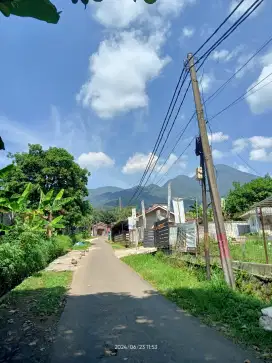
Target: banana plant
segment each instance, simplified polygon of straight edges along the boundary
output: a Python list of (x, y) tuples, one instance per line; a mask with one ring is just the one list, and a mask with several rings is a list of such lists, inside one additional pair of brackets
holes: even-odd
[[(61, 11), (58, 11), (55, 5), (49, 0), (0, 0), (0, 12), (6, 17), (13, 15), (21, 17), (29, 17), (49, 23), (56, 24), (59, 22)], [(148, 4), (153, 4), (158, 0), (141, 0)], [(86, 8), (90, 0), (80, 0)], [(74, 4), (78, 3), (78, 0), (71, 0)], [(97, 2), (101, 2), (104, 0), (92, 0)], [(135, 2), (137, 0), (131, 0)], [(126, 1), (132, 1), (128, 0)]]
[(65, 227), (61, 222), (63, 218), (63, 215), (58, 216), (55, 218), (53, 218), (53, 214), (62, 210), (65, 205), (66, 205), (74, 199), (73, 197), (63, 198), (64, 189), (60, 190), (56, 197), (53, 197), (54, 189), (50, 190), (46, 195), (40, 188), (40, 200), (38, 210), (40, 215), (44, 219), (46, 227), (47, 235), (50, 238), (52, 235), (52, 230)]

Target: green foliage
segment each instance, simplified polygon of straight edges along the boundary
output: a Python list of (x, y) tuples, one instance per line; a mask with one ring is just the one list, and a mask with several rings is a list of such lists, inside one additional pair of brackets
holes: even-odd
[(60, 16), (60, 12), (58, 12), (55, 6), (48, 0), (2, 0), (0, 3), (0, 10), (4, 16), (8, 17), (11, 15), (22, 17), (29, 17), (55, 24), (58, 23)]
[(119, 207), (118, 207), (108, 210), (94, 210), (92, 215), (92, 219), (93, 223), (102, 222), (106, 224), (108, 224), (115, 223), (120, 221), (127, 220), (130, 215), (131, 217), (132, 209), (133, 207), (128, 206), (120, 209)]
[[(61, 10), (59, 13), (56, 7), (48, 0), (0, 0), (0, 11), (4, 16), (9, 17), (10, 15), (14, 15), (22, 17), (29, 17), (49, 23), (57, 24), (60, 18)], [(153, 4), (158, 0), (143, 0), (148, 4)], [(89, 0), (81, 0), (85, 7), (85, 10), (89, 2)], [(74, 4), (78, 3), (78, 0), (71, 0)], [(93, 0), (96, 2), (100, 2), (103, 0)], [(131, 2), (132, 0), (126, 0)], [(135, 2), (137, 0), (133, 0)]]
[[(14, 164), (14, 168), (0, 180), (0, 187), (1, 189), (0, 196), (9, 200), (13, 194), (22, 194), (29, 182), (33, 186), (29, 196), (29, 203), (28, 208), (33, 210), (37, 209), (41, 199), (40, 190), (50, 199), (48, 193), (54, 189), (54, 195), (60, 193), (59, 196), (64, 201), (69, 200), (69, 203), (63, 202), (62, 209), (63, 219), (66, 225), (70, 226), (74, 226), (81, 220), (82, 216), (90, 213), (90, 204), (83, 199), (88, 195), (87, 185), (89, 173), (86, 169), (82, 169), (74, 160), (74, 157), (64, 149), (60, 148), (52, 147), (47, 150), (43, 150), (41, 145), (29, 145), (29, 152), (20, 152), (13, 154), (9, 154), (9, 158), (11, 158)], [(57, 199), (56, 204), (60, 205)], [(74, 198), (72, 200), (66, 198)]]
[(243, 185), (239, 183), (233, 183), (233, 188), (228, 194), (225, 201), (225, 208), (226, 212), (230, 217), (234, 218), (239, 217), (239, 215), (248, 210), (254, 203), (259, 202), (268, 197), (272, 195), (272, 178), (267, 174), (264, 178), (258, 178), (250, 182)]
[(0, 249), (0, 279), (1, 283), (0, 290), (0, 296), (4, 293), (21, 282), (26, 277), (46, 267), (52, 260), (65, 253), (72, 245), (70, 237), (57, 236), (49, 240), (45, 238), (43, 234), (36, 232), (28, 232), (30, 231), (19, 233), (14, 231), (1, 238)]

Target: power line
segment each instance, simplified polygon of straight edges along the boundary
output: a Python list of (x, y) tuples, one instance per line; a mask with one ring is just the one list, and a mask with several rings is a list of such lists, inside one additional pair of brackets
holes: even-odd
[[(186, 90), (184, 94), (184, 96), (180, 104), (179, 108), (173, 121), (169, 130), (166, 138), (158, 156), (153, 165), (149, 175), (143, 186), (143, 188), (145, 187), (149, 180), (160, 158), (165, 146), (168, 139), (173, 128), (179, 113), (182, 105), (183, 105), (184, 101), (189, 90), (189, 88), (191, 84), (191, 82), (189, 82), (189, 83)], [(140, 190), (140, 193), (136, 196), (139, 197), (141, 193), (141, 191)]]
[(267, 83), (253, 92), (250, 93), (250, 92), (269, 77), (272, 75), (272, 72), (267, 75), (267, 76), (260, 80), (260, 81), (250, 88), (244, 93), (224, 108), (210, 118), (210, 121), (217, 117), (224, 112), (230, 108), (248, 97), (257, 92), (268, 85), (272, 83), (272, 80)]
[(242, 157), (239, 153), (235, 152), (235, 154), (243, 161), (241, 162), (245, 162), (243, 163), (256, 174), (259, 176), (262, 176), (251, 166), (250, 165), (243, 157), (242, 159)]
[(181, 139), (189, 125), (192, 121), (195, 116), (195, 113), (194, 113), (189, 120), (186, 125), (183, 129), (178, 138), (176, 142), (170, 152), (166, 158), (164, 163), (161, 166), (154, 178), (152, 182), (153, 183), (154, 183), (157, 175), (160, 174), (161, 171), (166, 164), (171, 154), (173, 153)]
[(251, 56), (233, 75), (225, 82), (210, 96), (209, 96), (205, 102), (205, 104), (213, 100), (218, 94), (222, 92), (224, 88), (228, 85), (235, 76), (248, 65), (249, 62), (253, 59), (272, 41), (272, 36)]
[[(181, 74), (173, 96), (165, 118), (155, 145), (152, 152), (147, 165), (144, 172), (139, 184), (135, 192), (130, 201), (137, 195), (148, 172), (151, 166), (155, 156), (155, 154), (160, 144), (171, 117), (172, 113), (174, 109), (183, 85), (184, 85), (188, 74), (188, 70), (184, 77), (179, 91), (173, 107), (167, 122), (166, 120), (173, 102), (174, 98), (180, 82), (184, 73), (184, 66)], [(198, 69), (201, 67), (211, 52), (220, 44), (248, 17), (251, 13), (257, 9), (257, 8), (263, 1), (256, 0), (238, 20), (218, 39), (208, 51), (201, 56), (198, 62), (205, 57), (204, 61), (202, 63)], [(226, 22), (233, 14), (244, 1), (240, 1), (240, 3), (236, 7), (216, 30), (196, 52), (195, 54), (201, 50), (204, 46), (216, 33)], [(173, 123), (168, 133), (167, 138), (162, 148), (158, 158), (155, 161), (149, 176), (147, 180), (144, 185), (144, 187), (147, 183), (158, 161), (174, 125)], [(185, 94), (186, 95), (188, 91), (190, 84), (189, 84)], [(245, 15), (249, 12), (249, 13), (246, 17)], [(257, 5), (254, 7), (255, 3)], [(250, 8), (252, 10), (250, 13)], [(185, 96), (182, 102), (183, 103)]]
[(196, 51), (193, 55), (194, 58), (198, 52), (199, 54), (199, 52), (209, 41), (222, 27), (230, 18), (237, 10), (242, 4), (245, 0), (241, 0), (228, 16), (223, 21), (215, 30), (208, 38)]
[[(194, 136), (189, 143), (178, 157), (172, 164), (168, 169), (166, 173), (163, 174), (161, 178), (157, 181), (157, 184), (159, 184), (163, 178), (169, 174), (169, 172), (172, 168), (181, 158), (185, 153), (195, 139), (195, 136)], [(151, 189), (151, 192), (153, 189), (155, 188)]]
[[(188, 71), (184, 75), (185, 70), (184, 66), (181, 73), (172, 98), (162, 125), (161, 129), (150, 157), (144, 172), (139, 183), (138, 184), (137, 188), (129, 202), (130, 203), (134, 198), (140, 189), (143, 182), (147, 173), (151, 166), (158, 148), (169, 122), (180, 93), (188, 75)], [(181, 85), (179, 90), (175, 101), (173, 107), (172, 106), (177, 90), (179, 86), (180, 81)], [(172, 109), (170, 113), (170, 117), (168, 117), (169, 112), (171, 108), (172, 107)], [(182, 78), (183, 77), (182, 83), (181, 80)]]
[(198, 63), (204, 58), (203, 62), (201, 64), (197, 69), (197, 71), (200, 69), (207, 59), (212, 52), (226, 39), (237, 29), (237, 27), (241, 25), (253, 12), (257, 10), (257, 8), (261, 5), (264, 0), (255, 0), (255, 1), (240, 17), (212, 46), (194, 63), (196, 64)]

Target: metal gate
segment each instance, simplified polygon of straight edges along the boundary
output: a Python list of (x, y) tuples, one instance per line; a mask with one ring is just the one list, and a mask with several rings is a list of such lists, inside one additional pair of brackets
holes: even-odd
[(161, 249), (169, 249), (170, 245), (169, 244), (169, 224), (168, 219), (164, 219), (162, 220), (154, 223), (154, 243), (156, 248)]
[(178, 224), (177, 227), (177, 238), (176, 249), (181, 252), (194, 252), (196, 251), (197, 243), (197, 233), (196, 222), (185, 222), (187, 223)]
[(145, 229), (144, 232), (143, 246), (146, 247), (151, 248), (149, 247), (154, 247), (154, 232), (153, 230)]

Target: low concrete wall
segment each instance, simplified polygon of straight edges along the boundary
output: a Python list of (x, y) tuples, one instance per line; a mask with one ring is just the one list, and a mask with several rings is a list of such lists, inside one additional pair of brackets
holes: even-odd
[[(232, 261), (232, 265), (234, 270), (241, 270), (245, 271), (254, 276), (264, 278), (271, 280), (272, 280), (272, 264), (265, 264), (255, 263), (236, 261)], [(181, 259), (189, 263), (199, 265), (204, 265), (205, 263), (205, 259), (201, 257), (196, 258), (192, 256), (185, 255), (181, 257)], [(221, 267), (221, 263), (219, 258), (211, 258), (211, 264), (215, 265), (219, 265), (219, 267)]]
[(236, 261), (232, 261), (232, 265), (234, 269), (242, 270), (246, 271), (251, 274), (255, 276), (267, 277), (272, 278), (272, 264), (265, 264), (255, 263)]

